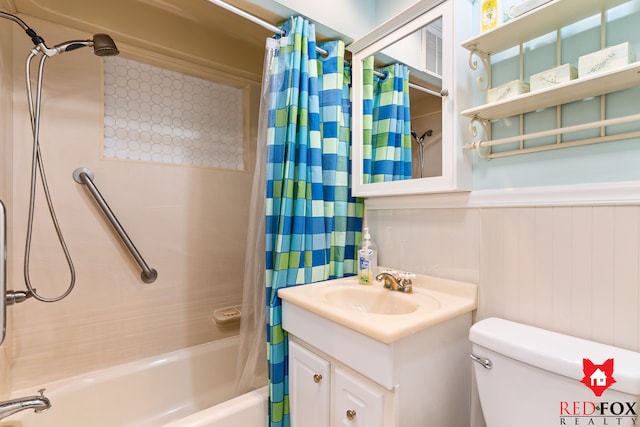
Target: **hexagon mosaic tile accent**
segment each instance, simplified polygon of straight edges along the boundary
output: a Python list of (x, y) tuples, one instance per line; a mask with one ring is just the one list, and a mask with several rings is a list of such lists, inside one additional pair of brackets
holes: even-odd
[(108, 57), (104, 63), (104, 157), (109, 158), (180, 164), (239, 170), (244, 170), (244, 122), (243, 89), (196, 77), (122, 57)]

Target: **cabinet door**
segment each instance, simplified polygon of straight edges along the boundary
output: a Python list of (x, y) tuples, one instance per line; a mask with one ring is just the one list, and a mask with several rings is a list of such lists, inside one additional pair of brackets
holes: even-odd
[(334, 379), (334, 397), (333, 426), (366, 427), (384, 427), (384, 391), (381, 387), (367, 384), (356, 378), (341, 368), (336, 368)]
[(289, 372), (290, 416), (292, 427), (329, 427), (330, 401), (330, 363), (297, 343), (289, 340)]

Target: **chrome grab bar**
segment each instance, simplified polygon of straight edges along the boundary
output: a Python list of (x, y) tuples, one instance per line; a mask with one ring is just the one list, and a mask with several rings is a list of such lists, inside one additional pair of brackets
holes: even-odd
[(7, 261), (6, 238), (6, 211), (3, 203), (0, 199), (0, 345), (4, 340), (6, 329), (6, 302), (5, 298), (6, 290), (6, 265)]
[(7, 290), (7, 241), (7, 228), (6, 211), (4, 203), (0, 199), (0, 346), (3, 342), (6, 334), (7, 316), (7, 306), (22, 302), (34, 295), (29, 291), (19, 291)]
[(108, 205), (93, 182), (94, 174), (89, 168), (78, 168), (73, 173), (73, 178), (77, 183), (86, 185), (89, 191), (129, 251), (142, 270), (141, 275), (141, 280), (146, 283), (151, 283), (155, 281), (157, 277), (157, 271), (149, 267), (145, 261)]

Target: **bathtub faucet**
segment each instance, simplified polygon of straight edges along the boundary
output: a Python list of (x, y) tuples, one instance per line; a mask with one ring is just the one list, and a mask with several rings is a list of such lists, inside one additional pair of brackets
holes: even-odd
[(38, 396), (32, 396), (0, 402), (0, 419), (2, 419), (24, 410), (30, 409), (34, 409), (35, 412), (43, 412), (49, 409), (51, 406), (50, 400), (44, 396), (45, 388), (37, 391), (41, 394)]

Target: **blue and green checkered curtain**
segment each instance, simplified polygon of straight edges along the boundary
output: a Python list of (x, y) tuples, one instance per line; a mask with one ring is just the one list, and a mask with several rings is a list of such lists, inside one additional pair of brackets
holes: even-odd
[(361, 237), (363, 200), (352, 198), (350, 188), (350, 111), (349, 90), (344, 68), (344, 44), (340, 41), (324, 43), (320, 46), (330, 53), (325, 57), (319, 57), (316, 51), (315, 26), (302, 17), (293, 17), (283, 25), (288, 34), (281, 39), (277, 57), (272, 68), (271, 91), (267, 142), (266, 231), (267, 340), (269, 371), (269, 421), (271, 427), (289, 426), (288, 373), (288, 339), (281, 323), (281, 301), (277, 295), (277, 289), (356, 274), (356, 246)]
[(407, 66), (400, 64), (393, 64), (378, 70), (384, 77), (374, 75), (374, 60), (371, 56), (363, 62), (363, 96), (364, 100), (363, 107), (364, 118), (363, 123), (363, 182), (367, 183), (393, 181), (406, 179), (410, 179), (412, 175), (410, 107), (409, 90), (409, 71)]

